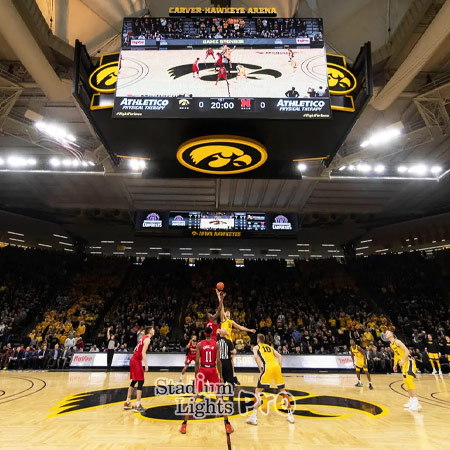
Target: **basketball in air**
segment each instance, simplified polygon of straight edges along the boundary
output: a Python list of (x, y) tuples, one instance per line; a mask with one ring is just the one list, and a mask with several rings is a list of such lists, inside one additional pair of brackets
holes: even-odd
[(224, 283), (222, 282), (218, 282), (216, 286), (217, 290), (222, 291), (224, 288)]

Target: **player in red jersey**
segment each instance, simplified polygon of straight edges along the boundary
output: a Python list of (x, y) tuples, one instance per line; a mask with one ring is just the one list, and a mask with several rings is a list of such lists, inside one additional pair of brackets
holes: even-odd
[(217, 52), (217, 59), (215, 69), (217, 72), (217, 69), (223, 66), (223, 54), (219, 52)]
[(219, 69), (218, 73), (218, 77), (216, 83), (216, 87), (218, 83), (218, 82), (223, 79), (223, 81), (224, 79), (229, 87), (229, 83), (227, 77), (227, 71), (225, 67), (223, 66), (222, 65)]
[[(206, 339), (202, 340), (198, 346), (196, 352), (195, 375), (194, 390), (195, 388), (194, 401), (199, 397), (205, 386), (205, 382), (209, 382), (210, 387), (216, 394), (218, 401), (222, 401), (222, 397), (219, 393), (221, 384), (223, 384), (222, 367), (220, 357), (220, 349), (215, 340), (211, 339), (212, 328), (207, 326), (204, 331)], [(234, 431), (225, 414), (224, 419), (226, 433), (229, 434)], [(185, 434), (187, 430), (187, 421), (190, 415), (187, 415), (181, 426), (180, 433)]]
[(218, 291), (216, 288), (216, 294), (219, 300), (219, 304), (217, 309), (215, 313), (213, 315), (209, 314), (209, 319), (206, 324), (205, 328), (209, 327), (212, 328), (212, 332), (211, 339), (216, 341), (217, 337), (218, 330), (220, 327), (220, 317), (221, 311), (223, 307), (223, 300), (226, 294), (222, 291)]
[(182, 383), (182, 378), (191, 362), (195, 363), (196, 355), (196, 349), (198, 344), (196, 335), (193, 335), (186, 347), (188, 351), (185, 361), (185, 365), (181, 373), (178, 383)]
[(193, 78), (200, 78), (199, 71), (199, 64), (200, 58), (197, 58), (193, 64), (192, 68), (193, 74)]
[(154, 335), (154, 329), (152, 325), (148, 327), (144, 327), (144, 335), (140, 338), (136, 347), (135, 347), (133, 355), (130, 361), (130, 379), (132, 380), (128, 389), (127, 398), (123, 408), (127, 410), (132, 409), (131, 403), (131, 399), (134, 389), (137, 383), (136, 398), (136, 402), (134, 408), (134, 412), (142, 412), (146, 410), (141, 404), (142, 389), (143, 387), (145, 377), (142, 362), (144, 362), (145, 368), (145, 372), (148, 372), (148, 365), (146, 355), (151, 339)]
[(206, 56), (205, 57), (204, 62), (206, 65), (206, 61), (210, 55), (213, 59), (215, 62), (215, 58), (214, 51), (212, 48), (208, 48), (206, 52)]

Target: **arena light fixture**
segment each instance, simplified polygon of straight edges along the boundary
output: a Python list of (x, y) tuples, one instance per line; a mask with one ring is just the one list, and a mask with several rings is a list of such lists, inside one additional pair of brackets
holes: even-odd
[(296, 251), (300, 252), (309, 252), (309, 250), (302, 249), (300, 249)]
[(88, 248), (93, 249), (101, 249), (101, 247), (99, 246), (91, 246)]
[(367, 239), (369, 240), (364, 240), (360, 241), (361, 244), (366, 243), (372, 242), (372, 239)]
[(322, 244), (322, 247), (335, 247), (335, 244)]
[(360, 145), (362, 148), (382, 145), (392, 141), (398, 138), (401, 134), (400, 129), (396, 128), (389, 128), (387, 129), (381, 130), (371, 135), (370, 137), (363, 141)]
[(40, 243), (38, 243), (38, 246), (46, 247), (48, 248), (52, 248), (52, 245)]
[(225, 253), (221, 254), (221, 256), (232, 256), (232, 254), (228, 253)]
[(26, 241), (21, 239), (15, 238), (13, 238), (9, 237), (8, 239), (12, 241), (18, 242), (22, 242), (22, 243)]
[(178, 248), (183, 251), (188, 251), (192, 250), (192, 248), (188, 248), (184, 247), (185, 248)]
[(120, 241), (120, 243), (125, 244), (132, 244), (135, 242), (133, 241), (122, 241), (124, 240)]
[(27, 165), (27, 161), (24, 157), (12, 155), (7, 158), (7, 165), (12, 168), (16, 168), (23, 167)]
[(298, 163), (297, 165), (297, 169), (301, 172), (303, 172), (307, 170), (307, 165), (304, 163)]
[(198, 253), (199, 256), (210, 256), (210, 253)]
[(136, 255), (146, 255), (149, 253), (145, 252), (136, 252)]
[(57, 234), (53, 234), (54, 237), (56, 237), (64, 239), (70, 239), (66, 236)]
[(11, 231), (7, 231), (8, 234), (20, 236), (24, 236), (24, 234), (22, 233), (15, 232)]
[(276, 257), (280, 255), (274, 254), (266, 254), (267, 257)]
[(112, 245), (115, 241), (106, 240), (102, 240), (101, 243), (112, 243)]
[(341, 171), (345, 170), (347, 167), (348, 166), (343, 165), (345, 166), (342, 166), (337, 170)]
[(49, 162), (52, 167), (59, 167), (61, 164), (61, 160), (60, 162), (59, 158), (54, 157), (50, 159)]
[(348, 166), (348, 170), (351, 171), (355, 171), (356, 169), (356, 167), (352, 164), (351, 164)]
[(69, 246), (71, 246), (72, 248), (73, 244), (67, 242), (59, 241), (58, 243), (62, 245)]
[(298, 243), (295, 245), (300, 246), (308, 246), (308, 248), (310, 244), (306, 243)]
[[(251, 253), (246, 253), (242, 255), (245, 257), (254, 257), (255, 255)], [(274, 255), (266, 255), (269, 256), (276, 256)]]
[(192, 253), (181, 253), (182, 256), (191, 256), (194, 254)]
[(407, 172), (408, 172), (408, 168), (407, 167), (402, 165), (397, 168), (398, 173), (403, 174)]
[(35, 126), (38, 130), (52, 138), (58, 141), (66, 141), (72, 143), (76, 142), (76, 137), (71, 133), (67, 132), (67, 130), (59, 125), (42, 121), (35, 122)]
[(250, 247), (249, 249), (246, 249), (242, 248), (244, 249), (239, 249), (239, 251), (244, 252), (244, 251), (247, 252), (251, 251)]
[(433, 166), (430, 170), (431, 173), (436, 175), (441, 173), (443, 169), (441, 168), (443, 167), (437, 166)]
[(130, 158), (128, 161), (129, 168), (133, 171), (135, 171), (135, 172), (144, 170), (146, 168), (146, 164), (145, 160), (141, 159), (134, 158)]
[(5, 163), (4, 159), (0, 157), (0, 166), (3, 166)]
[(281, 249), (268, 249), (268, 252), (281, 252)]
[(149, 247), (150, 250), (162, 250), (162, 248), (158, 247)]
[(384, 173), (385, 169), (385, 166), (381, 164), (377, 164), (374, 168), (374, 172), (378, 174)]
[(95, 251), (91, 251), (90, 254), (102, 254), (102, 252)]
[(426, 174), (428, 170), (428, 167), (424, 164), (417, 164), (410, 167), (409, 166), (408, 173), (411, 174), (415, 176), (422, 176)]
[(357, 247), (354, 249), (358, 251), (359, 250), (369, 249), (368, 248), (370, 247), (368, 246), (363, 246), (361, 247)]
[(366, 163), (361, 163), (357, 165), (356, 168), (359, 172), (366, 173), (367, 173), (371, 172), (372, 168), (371, 165), (370, 165)]
[(63, 250), (69, 252), (73, 252), (73, 249), (64, 248)]
[(389, 248), (384, 248), (386, 249), (380, 249), (375, 251), (375, 253), (377, 253), (386, 252), (390, 250)]

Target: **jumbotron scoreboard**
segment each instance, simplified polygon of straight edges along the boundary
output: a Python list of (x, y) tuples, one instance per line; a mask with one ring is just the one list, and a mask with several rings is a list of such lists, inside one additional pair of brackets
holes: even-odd
[(322, 19), (308, 19), (229, 17), (216, 18), (212, 17), (124, 18), (113, 114), (115, 118), (240, 118), (295, 119), (329, 119), (331, 115), (326, 56), (324, 44)]
[(179, 230), (183, 232), (218, 231), (240, 232), (246, 234), (257, 235), (269, 233), (281, 235), (286, 232), (298, 232), (298, 220), (296, 214), (283, 214), (259, 212), (219, 212), (183, 211), (156, 212), (154, 211), (141, 211), (136, 214), (135, 227), (136, 231), (143, 232), (165, 231), (169, 233)]

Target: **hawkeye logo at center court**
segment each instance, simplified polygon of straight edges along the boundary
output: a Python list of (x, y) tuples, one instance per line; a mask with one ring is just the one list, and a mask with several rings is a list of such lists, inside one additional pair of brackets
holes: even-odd
[(177, 154), (177, 159), (182, 165), (191, 170), (204, 173), (218, 175), (231, 175), (245, 172), (253, 170), (259, 167), (265, 163), (267, 159), (267, 150), (263, 145), (251, 139), (237, 136), (207, 136), (193, 139), (182, 144), (179, 148)]
[[(328, 395), (317, 395), (304, 391), (290, 390), (291, 404), (295, 404), (294, 415), (298, 417), (325, 419), (343, 419), (351, 417), (358, 413), (362, 413), (371, 418), (378, 418), (387, 415), (389, 410), (379, 405), (357, 399)], [(122, 410), (122, 405), (127, 395), (128, 388), (115, 388), (81, 393), (68, 396), (56, 405), (48, 418), (57, 417), (69, 413), (86, 411), (92, 408), (105, 407), (111, 405)], [(177, 414), (177, 405), (179, 405), (180, 395), (159, 395), (154, 386), (144, 386), (142, 396), (148, 406), (146, 410), (139, 415), (140, 418), (153, 421), (180, 421), (184, 419)], [(225, 393), (225, 399), (233, 404), (233, 412), (229, 417), (245, 416), (253, 410), (255, 387), (243, 386), (236, 386), (232, 398), (228, 398)], [(287, 413), (279, 399), (274, 400), (278, 390), (270, 388), (263, 393), (261, 411), (265, 414), (269, 413), (269, 409), (281, 414)], [(206, 415), (204, 419), (197, 419), (196, 421), (222, 420), (214, 416)], [(191, 396), (185, 395), (186, 403)], [(327, 407), (325, 412), (322, 407)]]

